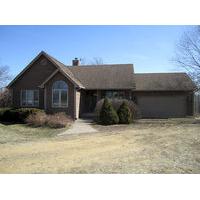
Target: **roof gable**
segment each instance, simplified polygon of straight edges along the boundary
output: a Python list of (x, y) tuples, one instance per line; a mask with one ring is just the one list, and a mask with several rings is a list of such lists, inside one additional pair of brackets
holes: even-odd
[(82, 88), (83, 86), (80, 82), (80, 81), (76, 79), (70, 71), (71, 70), (68, 70), (66, 66), (54, 58), (43, 51), (41, 51), (25, 68), (11, 81), (7, 87), (9, 88), (12, 85), (31, 67), (41, 56), (43, 56), (49, 60), (49, 61), (55, 65), (55, 66), (59, 71), (76, 85)]

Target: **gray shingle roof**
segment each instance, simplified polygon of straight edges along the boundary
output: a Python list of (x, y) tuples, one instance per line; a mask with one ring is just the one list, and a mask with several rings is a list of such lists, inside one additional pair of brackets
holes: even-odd
[(63, 74), (69, 78), (77, 85), (81, 88), (90, 89), (134, 89), (137, 91), (191, 91), (196, 89), (195, 85), (186, 73), (154, 73), (138, 74), (134, 74), (133, 64), (121, 64), (103, 65), (71, 66), (67, 66), (62, 63), (53, 57), (42, 51), (21, 73), (16, 76), (14, 80), (12, 80), (8, 86), (9, 87), (31, 66), (33, 62), (38, 59), (41, 55), (45, 55), (48, 59), (52, 61)]
[(136, 91), (190, 91), (195, 90), (196, 86), (195, 85), (190, 78), (186, 73), (142, 73), (144, 74), (137, 73), (139, 74), (134, 74), (133, 78), (135, 79), (136, 85)]
[(115, 65), (100, 65), (80, 66), (76, 66), (68, 67), (74, 75), (83, 85), (86, 89), (134, 89), (135, 85), (133, 77), (133, 65), (131, 64), (117, 64)]
[(133, 65), (131, 64), (124, 64), (102, 65), (94, 65), (72, 66), (67, 66), (62, 63), (53, 57), (44, 52), (43, 52), (46, 56), (50, 58), (58, 67), (80, 86), (85, 88), (86, 89), (134, 89), (135, 87), (134, 81), (133, 78)]

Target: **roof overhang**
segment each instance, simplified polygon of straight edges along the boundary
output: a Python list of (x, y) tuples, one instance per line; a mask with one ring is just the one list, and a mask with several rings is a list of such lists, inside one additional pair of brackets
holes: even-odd
[(43, 52), (41, 52), (26, 66), (11, 82), (10, 82), (7, 87), (8, 88), (10, 88), (13, 84), (14, 83), (15, 83), (17, 79), (21, 77), (21, 75), (25, 73), (37, 59), (39, 59), (40, 56), (43, 55)]

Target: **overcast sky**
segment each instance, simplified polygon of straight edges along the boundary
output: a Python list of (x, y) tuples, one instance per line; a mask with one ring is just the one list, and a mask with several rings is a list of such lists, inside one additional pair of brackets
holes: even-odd
[(94, 57), (101, 57), (105, 64), (112, 63), (133, 63), (134, 65), (135, 72), (167, 72), (182, 71), (178, 68), (170, 61), (174, 55), (175, 45), (177, 43), (184, 31), (186, 31), (192, 27), (186, 26), (0, 26), (0, 65), (8, 65), (13, 76), (21, 71), (39, 52), (43, 50), (45, 51), (67, 65), (71, 65), (71, 60), (76, 57), (83, 58), (88, 62)]

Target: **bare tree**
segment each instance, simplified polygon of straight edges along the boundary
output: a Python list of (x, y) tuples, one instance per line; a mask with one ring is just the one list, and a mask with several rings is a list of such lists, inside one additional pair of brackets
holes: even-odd
[(0, 107), (7, 107), (11, 106), (12, 102), (11, 104), (11, 94), (9, 90), (8, 89), (4, 89), (0, 91)]
[(180, 66), (186, 70), (193, 80), (197, 85), (200, 89), (200, 26), (196, 26), (192, 31), (184, 33), (182, 37), (177, 45), (175, 58), (173, 60)]
[(85, 57), (81, 57), (83, 58), (80, 58), (80, 64), (82, 65), (86, 65), (87, 63), (87, 61)]
[(89, 60), (84, 57), (83, 58), (80, 58), (80, 61), (81, 65), (102, 65), (103, 63), (103, 59), (100, 57), (92, 57), (94, 58), (88, 61)]
[(5, 87), (8, 82), (11, 78), (10, 74), (9, 73), (9, 67), (7, 66), (0, 66), (0, 88)]
[(92, 61), (91, 62), (92, 65), (102, 65), (103, 63), (103, 59), (100, 57), (94, 57)]

